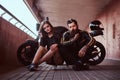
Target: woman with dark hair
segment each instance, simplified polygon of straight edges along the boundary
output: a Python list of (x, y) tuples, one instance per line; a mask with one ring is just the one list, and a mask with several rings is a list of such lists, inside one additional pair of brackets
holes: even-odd
[[(29, 66), (28, 69), (31, 71), (35, 71), (38, 67), (39, 63), (40, 65), (41, 63), (46, 61), (46, 63), (47, 61), (50, 65), (51, 63), (52, 62), (52, 64), (57, 64), (55, 65), (62, 64), (63, 62), (63, 61), (60, 55), (59, 56), (59, 51), (58, 46), (60, 43), (61, 38), (60, 38), (59, 34), (56, 34), (53, 27), (49, 21), (46, 20), (40, 23), (39, 34), (40, 38), (41, 36), (40, 45), (36, 53), (32, 62)], [(52, 57), (52, 61), (51, 61), (50, 61), (51, 59)], [(46, 48), (47, 46), (47, 50)]]

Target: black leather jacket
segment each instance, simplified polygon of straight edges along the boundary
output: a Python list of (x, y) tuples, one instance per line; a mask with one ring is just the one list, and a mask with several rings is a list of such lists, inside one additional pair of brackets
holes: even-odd
[[(69, 31), (65, 32), (63, 35), (61, 43), (64, 45), (73, 47), (74, 48), (78, 48), (79, 49), (83, 47), (85, 45), (89, 46), (88, 47), (92, 45), (95, 41), (95, 40), (89, 33), (85, 31), (78, 30), (73, 34)], [(79, 35), (76, 40), (75, 38), (75, 34), (79, 34)]]

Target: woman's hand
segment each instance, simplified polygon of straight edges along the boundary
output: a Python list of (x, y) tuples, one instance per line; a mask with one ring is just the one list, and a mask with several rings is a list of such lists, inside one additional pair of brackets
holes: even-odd
[(42, 33), (40, 32), (38, 32), (39, 37), (43, 37)]
[(50, 46), (50, 48), (52, 51), (56, 49), (58, 45), (59, 44), (54, 44)]

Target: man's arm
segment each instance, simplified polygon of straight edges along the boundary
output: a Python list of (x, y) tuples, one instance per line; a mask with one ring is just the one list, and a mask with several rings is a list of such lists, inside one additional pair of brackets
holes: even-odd
[(83, 33), (85, 40), (86, 38), (87, 43), (86, 41), (86, 45), (83, 46), (80, 50), (78, 54), (79, 57), (83, 57), (85, 55), (86, 51), (95, 41), (95, 40), (89, 33), (85, 32)]
[(76, 35), (72, 38), (70, 37), (70, 33), (69, 32), (65, 32), (63, 35), (63, 37), (61, 43), (64, 45), (69, 45), (76, 41), (79, 37), (79, 33), (75, 34)]
[(84, 37), (86, 40), (87, 41), (85, 46), (89, 47), (90, 46), (95, 42), (95, 40), (89, 33), (85, 32), (84, 33)]

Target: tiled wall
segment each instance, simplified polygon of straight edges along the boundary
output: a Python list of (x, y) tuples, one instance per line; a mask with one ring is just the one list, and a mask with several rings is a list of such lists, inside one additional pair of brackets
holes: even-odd
[(102, 21), (103, 25), (105, 29), (104, 34), (105, 32), (104, 39), (98, 38), (98, 40), (102, 41), (106, 47), (107, 52), (107, 56), (105, 57), (113, 59), (119, 59), (120, 61), (120, 0), (113, 0), (109, 3), (108, 7), (107, 5), (103, 12), (100, 13), (97, 19), (100, 19), (98, 20)]
[(24, 42), (25, 42), (26, 39), (32, 39), (32, 38), (22, 31), (10, 23), (0, 17), (0, 65), (6, 65), (4, 64), (15, 65), (20, 65), (20, 64), (17, 59), (16, 53), (19, 46)]

